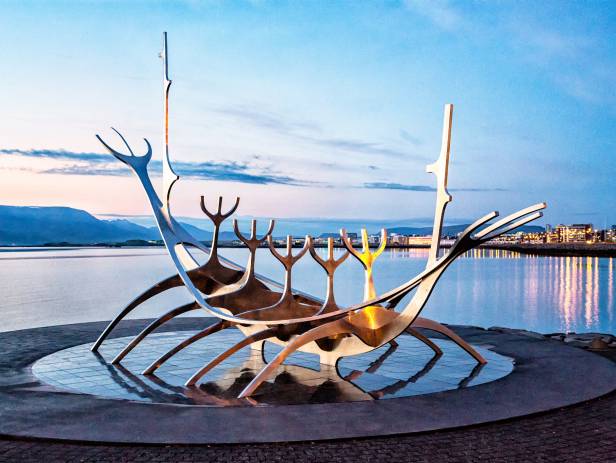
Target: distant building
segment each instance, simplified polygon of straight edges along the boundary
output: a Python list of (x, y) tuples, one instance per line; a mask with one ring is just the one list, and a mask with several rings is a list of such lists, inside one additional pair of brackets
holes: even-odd
[(558, 243), (560, 240), (560, 236), (558, 230), (554, 228), (550, 225), (546, 225), (545, 240), (546, 243)]
[(538, 244), (547, 242), (546, 241), (546, 233), (544, 232), (532, 232), (528, 233), (522, 233), (521, 237), (520, 242), (527, 243)]
[(398, 234), (390, 234), (388, 238), (388, 244), (391, 245), (398, 246), (403, 245), (407, 245), (408, 243), (408, 237)]
[(612, 225), (610, 229), (606, 230), (605, 231), (605, 241), (608, 242), (616, 242), (616, 225)]
[(347, 235), (348, 238), (351, 243), (356, 243), (358, 239), (358, 234), (354, 232), (348, 232)]
[[(494, 243), (509, 244), (532, 244), (555, 243), (584, 243), (588, 244), (605, 242), (608, 243), (616, 243), (616, 224), (609, 229), (603, 230), (595, 230), (592, 224), (576, 224), (568, 225), (560, 224), (554, 227), (547, 224), (544, 231), (530, 232), (524, 232), (520, 231), (502, 235), (490, 241)], [(394, 247), (399, 246), (409, 246), (430, 247), (432, 239), (431, 235), (426, 235), (422, 236), (414, 235), (409, 236), (395, 233), (391, 233), (387, 238), (387, 244)], [(369, 240), (371, 245), (375, 245), (380, 240), (379, 235), (370, 235)], [(451, 245), (454, 240), (442, 240), (441, 245)]]
[(518, 243), (522, 241), (524, 235), (521, 231), (516, 233), (512, 233), (504, 234), (490, 240), (491, 242), (496, 243)]
[(575, 224), (571, 225), (557, 225), (555, 230), (558, 235), (558, 241), (562, 243), (579, 243), (594, 242), (594, 233), (592, 224)]
[(423, 246), (428, 246), (431, 244), (432, 238), (429, 234), (428, 236), (412, 236), (408, 237), (407, 242), (408, 245)]

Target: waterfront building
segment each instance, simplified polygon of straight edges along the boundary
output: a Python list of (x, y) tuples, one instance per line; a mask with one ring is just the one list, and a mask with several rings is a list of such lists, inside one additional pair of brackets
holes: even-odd
[(522, 233), (521, 239), (520, 241), (524, 243), (529, 243), (536, 244), (545, 243), (546, 241), (546, 232), (532, 232), (528, 233)]
[(559, 241), (559, 234), (557, 230), (552, 228), (551, 227), (548, 231), (548, 227), (546, 226), (545, 238), (545, 242), (548, 243), (558, 243)]
[(403, 235), (397, 234), (390, 234), (388, 238), (388, 244), (394, 246), (407, 245), (408, 241), (407, 237)]
[(524, 234), (521, 232), (516, 232), (518, 233), (504, 234), (491, 240), (491, 242), (496, 243), (506, 243), (510, 244), (514, 243), (518, 243), (522, 241)]
[[(407, 240), (407, 244), (409, 245), (420, 246), (430, 246), (432, 237), (430, 236), (409, 236)], [(443, 243), (443, 240), (440, 242)]]
[(605, 239), (606, 242), (616, 242), (616, 225), (612, 225), (610, 229), (606, 230), (606, 234)]
[(556, 231), (558, 235), (558, 241), (562, 243), (587, 243), (594, 242), (594, 233), (592, 224), (581, 224), (563, 225), (561, 224), (556, 226)]

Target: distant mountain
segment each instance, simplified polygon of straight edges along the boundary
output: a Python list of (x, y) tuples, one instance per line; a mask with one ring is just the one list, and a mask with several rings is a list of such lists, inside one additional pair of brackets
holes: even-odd
[[(349, 232), (359, 233), (362, 228), (366, 227), (371, 234), (378, 233), (382, 227), (389, 229), (393, 227), (421, 227), (432, 223), (432, 219), (423, 218), (403, 220), (349, 219), (315, 218), (275, 218), (274, 237), (283, 238), (288, 234), (298, 238), (309, 234), (316, 237), (324, 233), (330, 233), (338, 237), (340, 228), (344, 228)], [(266, 232), (271, 217), (259, 217), (237, 216), (239, 229), (246, 234), (250, 231), (252, 218), (257, 221), (257, 233), (261, 235)], [(177, 217), (183, 224), (190, 224), (204, 230), (212, 230), (212, 225), (208, 218), (196, 217)], [(227, 220), (221, 224), (221, 240), (235, 239), (231, 220)], [(152, 216), (124, 216), (124, 218), (143, 226), (149, 227), (155, 224)], [(469, 219), (452, 219), (451, 223), (467, 223)], [(107, 219), (115, 218), (111, 215), (100, 217)]]
[[(193, 225), (181, 222), (185, 229), (196, 238), (201, 241), (206, 241), (211, 240), (212, 236), (212, 232), (203, 230)], [(224, 240), (224, 237), (220, 236), (219, 239)], [(157, 228), (156, 230), (158, 234), (159, 233)]]
[[(161, 239), (158, 229), (145, 223), (141, 225), (125, 219), (101, 220), (85, 211), (68, 207), (25, 207), (0, 205), (0, 245), (41, 245), (49, 243), (93, 244), (100, 243), (116, 243), (132, 240), (148, 241)], [(331, 220), (321, 221), (317, 219), (303, 219), (300, 224), (294, 223), (290, 220), (278, 222), (274, 232), (274, 237), (282, 237), (289, 233), (300, 237), (312, 231), (321, 230), (313, 236), (329, 237), (338, 237), (338, 231), (331, 226), (350, 225), (349, 232), (358, 232), (359, 228), (356, 223), (349, 221), (345, 224), (338, 224)], [(394, 226), (393, 222), (385, 224), (389, 233), (409, 235), (431, 235), (432, 227)], [(187, 231), (203, 242), (211, 240), (212, 232), (181, 220)], [(445, 235), (452, 236), (464, 230), (467, 225), (452, 225), (442, 227)], [(220, 241), (236, 240), (235, 234), (227, 229), (220, 232)], [(240, 229), (247, 234), (250, 228), (248, 220), (243, 217), (240, 221)], [(543, 231), (541, 226), (525, 226), (520, 229), (526, 231)], [(263, 221), (259, 226), (259, 233), (263, 233), (267, 222)], [(370, 233), (377, 233), (379, 228), (371, 227)]]
[(47, 243), (62, 242), (85, 244), (91, 244), (101, 242), (118, 242), (132, 239), (147, 240), (158, 240), (160, 236), (156, 228), (146, 228), (126, 220), (100, 220), (85, 211), (67, 207), (32, 207), (0, 206), (0, 244), (9, 245), (39, 245)]

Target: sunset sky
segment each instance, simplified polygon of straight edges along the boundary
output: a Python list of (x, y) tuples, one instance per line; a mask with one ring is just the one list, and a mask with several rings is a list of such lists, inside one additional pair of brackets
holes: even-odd
[(511, 2), (503, 1), (427, 2), (413, 0), (373, 2), (311, 1), (59, 2), (1, 2), (0, 13), (2, 83), (0, 87), (0, 204), (73, 206), (98, 214), (141, 215), (150, 212), (143, 193), (126, 167), (108, 155), (95, 138), (95, 133), (120, 148), (110, 125), (124, 133), (137, 153), (145, 151), (143, 136), (153, 142), (155, 159), (160, 159), (162, 140), (162, 64), (158, 56), (163, 31), (168, 30), (171, 80), (171, 156), (183, 178), (173, 193), (174, 210), (178, 215), (199, 216), (198, 196), (242, 196), (241, 214), (253, 216), (409, 219), (432, 216), (434, 179), (424, 168), (438, 156), (444, 103), (455, 104), (452, 147), (450, 220), (470, 220), (495, 208), (505, 213), (539, 201), (548, 201), (545, 223), (592, 222), (599, 228), (616, 222), (616, 39), (616, 10), (612, 2)]

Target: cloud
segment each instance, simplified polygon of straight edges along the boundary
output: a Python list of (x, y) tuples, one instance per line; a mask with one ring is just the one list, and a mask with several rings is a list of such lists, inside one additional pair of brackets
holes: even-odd
[(422, 140), (419, 138), (414, 136), (407, 131), (401, 128), (400, 133), (400, 137), (404, 140), (416, 146), (418, 146), (422, 144)]
[[(260, 185), (317, 186), (324, 188), (333, 188), (343, 186), (299, 179), (273, 171), (269, 168), (259, 167), (247, 162), (212, 161), (198, 162), (176, 161), (173, 168), (185, 179), (199, 179)], [(0, 154), (39, 158), (43, 157), (59, 161), (71, 161), (71, 164), (35, 171), (44, 174), (66, 175), (105, 176), (127, 176), (131, 174), (130, 169), (117, 163), (112, 156), (99, 153), (74, 152), (61, 149), (56, 150), (48, 149), (31, 150), (9, 149), (0, 149)], [(385, 182), (368, 182), (362, 184), (359, 188), (429, 192), (436, 191), (434, 187), (423, 185), (414, 185)], [(148, 167), (151, 175), (162, 175), (162, 161), (153, 160)], [(503, 189), (462, 188), (450, 191), (507, 191)], [(268, 157), (261, 155), (253, 155), (252, 160), (259, 161)], [(380, 169), (376, 166), (370, 165), (366, 168), (373, 171)], [(346, 185), (347, 188), (358, 188), (358, 185)]]
[[(358, 172), (361, 174), (370, 173), (381, 170), (381, 167), (371, 164), (355, 163), (349, 162), (341, 163), (329, 160), (321, 160), (320, 158), (306, 157), (298, 157), (293, 158), (292, 164), (295, 168), (300, 167), (302, 172), (322, 172), (331, 176), (338, 176), (338, 172), (342, 172), (345, 174)], [(289, 155), (267, 154), (254, 154), (249, 158), (264, 168), (263, 169), (285, 164), (289, 162)]]
[(463, 23), (463, 19), (459, 11), (454, 8), (448, 1), (442, 0), (405, 0), (404, 4), (408, 9), (426, 17), (438, 27), (445, 30), (452, 30), (458, 27)]
[(44, 174), (69, 175), (81, 175), (96, 176), (100, 175), (105, 176), (128, 176), (132, 173), (129, 169), (120, 167), (104, 166), (100, 167), (85, 165), (80, 165), (76, 164), (74, 165), (51, 168), (40, 171), (38, 172)]
[(380, 182), (369, 182), (363, 184), (363, 188), (374, 189), (401, 190), (409, 191), (432, 192), (437, 190), (433, 187), (422, 185), (409, 185), (396, 183)]
[(299, 140), (323, 147), (350, 152), (372, 155), (420, 160), (425, 162), (426, 158), (405, 151), (386, 146), (380, 143), (363, 140), (321, 136), (322, 129), (316, 124), (308, 122), (287, 120), (278, 115), (243, 106), (216, 107), (215, 112), (247, 122), (255, 127), (273, 131), (281, 135)]
[(558, 57), (574, 59), (587, 51), (592, 45), (592, 41), (589, 37), (564, 34), (535, 25), (531, 25), (526, 22), (517, 22), (512, 25), (512, 28), (516, 34), (515, 38), (524, 44), (528, 52), (533, 52), (537, 54), (539, 58), (552, 57)]
[(562, 33), (556, 26), (550, 27), (525, 18), (525, 20), (512, 20), (509, 25), (511, 36), (511, 45), (524, 61), (530, 62), (539, 69), (567, 94), (581, 101), (603, 105), (613, 104), (616, 100), (613, 89), (616, 84), (616, 78), (613, 71), (616, 65), (610, 47), (601, 37), (594, 35), (592, 30)]
[(590, 211), (586, 212), (572, 212), (571, 215), (576, 216), (595, 216), (601, 214), (598, 212), (594, 212), (596, 211), (591, 212)]
[[(399, 190), (423, 192), (435, 192), (436, 188), (424, 185), (413, 185), (396, 183), (382, 182), (369, 182), (363, 184), (363, 188), (372, 189)], [(449, 191), (468, 192), (500, 192), (507, 191), (506, 189), (498, 188), (454, 188)]]
[[(262, 172), (251, 172), (251, 167), (248, 163), (228, 162), (174, 162), (174, 168), (178, 173), (186, 178), (204, 179), (222, 181), (228, 181), (252, 184), (277, 184), (299, 186), (303, 186), (313, 183), (306, 181), (299, 180), (288, 176)], [(151, 167), (157, 171), (162, 171), (162, 164), (159, 162), (154, 162)]]
[(456, 192), (505, 192), (509, 191), (508, 189), (504, 188), (474, 188), (470, 187), (472, 188), (449, 188), (449, 191)]
[(537, 3), (537, 8), (529, 9), (525, 3), (506, 5), (496, 2), (456, 2), (444, 0), (404, 0), (404, 5), (408, 11), (425, 18), (442, 31), (461, 36), (464, 40), (471, 39), (478, 44), (490, 43), (497, 39), (507, 52), (522, 65), (530, 64), (552, 84), (569, 96), (586, 103), (612, 108), (616, 102), (616, 79), (613, 41), (602, 25), (600, 8), (576, 8), (576, 3), (567, 3), (568, 9), (563, 8), (562, 2), (549, 2)]
[(301, 130), (320, 131), (319, 126), (310, 122), (286, 120), (279, 116), (273, 113), (269, 113), (245, 106), (237, 105), (218, 107), (214, 111), (218, 113), (247, 121), (255, 126), (268, 129), (287, 135), (291, 134), (297, 130)]
[[(271, 184), (298, 186), (305, 186), (315, 183), (297, 179), (252, 166), (248, 163), (232, 162), (192, 162), (181, 161), (173, 163), (175, 170), (185, 178), (202, 179), (264, 185)], [(30, 150), (12, 149), (0, 149), (0, 154), (36, 158), (46, 158), (61, 161), (80, 161), (78, 163), (46, 169), (38, 172), (48, 174), (71, 175), (89, 175), (126, 176), (130, 174), (130, 170), (117, 164), (111, 155), (98, 153), (73, 152), (62, 149), (55, 150), (49, 149)], [(155, 175), (159, 175), (162, 171), (162, 162), (153, 160), (149, 165), (150, 172)]]
[(330, 138), (300, 137), (320, 146), (357, 153), (361, 153), (371, 155), (381, 155), (391, 157), (409, 157), (424, 160), (424, 158), (419, 156), (411, 155), (403, 151), (389, 148), (377, 143), (348, 139)]
[(59, 160), (85, 161), (90, 162), (109, 162), (110, 159), (108, 154), (95, 153), (89, 152), (74, 152), (61, 149), (56, 150), (48, 149), (31, 149), (27, 150), (17, 149), (0, 149), (0, 154), (11, 155), (34, 158), (43, 158)]

